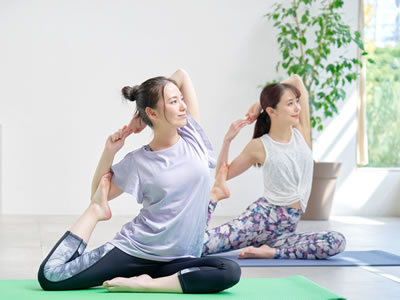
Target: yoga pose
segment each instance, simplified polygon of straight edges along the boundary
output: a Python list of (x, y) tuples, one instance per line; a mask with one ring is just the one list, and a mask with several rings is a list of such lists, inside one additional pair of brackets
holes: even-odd
[[(199, 115), (196, 95), (191, 80), (185, 71), (179, 69), (170, 78), (158, 77), (147, 80), (139, 86), (123, 88), (122, 93), (127, 100), (136, 101), (137, 111), (129, 125), (116, 132), (107, 139), (105, 148), (93, 178), (91, 203), (76, 222), (60, 239), (40, 266), (38, 277), (40, 285), (46, 290), (61, 290), (82, 289), (102, 285), (110, 291), (191, 293), (212, 293), (221, 291), (236, 284), (240, 277), (240, 268), (235, 262), (218, 257), (202, 258), (201, 253), (204, 233), (206, 229), (207, 208), (210, 198), (217, 202), (224, 187), (217, 181), (210, 193), (210, 180), (209, 167), (216, 167), (210, 142), (199, 125)], [(125, 192), (132, 194), (143, 207), (135, 218), (123, 226), (120, 232), (109, 242), (89, 252), (84, 252), (92, 232), (99, 221), (111, 219), (111, 212), (108, 201)], [(154, 129), (154, 136), (149, 144), (127, 154), (123, 160), (112, 166), (115, 154), (123, 147), (126, 138), (133, 133), (140, 133), (147, 124)]]
[[(264, 195), (248, 207), (243, 213), (233, 220), (215, 228), (206, 231), (203, 255), (245, 248), (239, 253), (238, 258), (264, 258), (323, 259), (337, 254), (343, 251), (346, 243), (343, 234), (333, 231), (295, 233), (296, 228), (302, 214), (306, 209), (311, 190), (313, 170), (313, 161), (312, 156), (308, 96), (307, 92), (300, 77), (295, 75), (281, 83), (268, 85), (262, 90), (259, 101), (252, 105), (247, 114), (247, 119), (235, 121), (228, 130), (217, 162), (218, 178), (222, 185), (223, 179), (218, 171), (221, 166), (228, 161), (228, 153), (231, 142), (243, 127), (256, 120), (253, 138), (236, 159), (230, 164), (226, 179), (230, 179), (242, 173), (254, 165), (262, 167), (264, 179)], [(229, 197), (229, 191), (225, 187), (225, 195), (221, 195), (220, 199), (209, 203), (209, 219), (219, 200)]]

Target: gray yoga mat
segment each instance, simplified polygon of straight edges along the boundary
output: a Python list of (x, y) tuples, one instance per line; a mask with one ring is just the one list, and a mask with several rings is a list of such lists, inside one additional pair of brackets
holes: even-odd
[(345, 251), (342, 253), (327, 259), (316, 260), (294, 259), (237, 259), (237, 255), (240, 251), (235, 251), (211, 255), (214, 256), (221, 256), (235, 261), (242, 267), (292, 267), (315, 266), (315, 267), (322, 266), (400, 266), (400, 256), (388, 252), (377, 250), (372, 250), (370, 251)]

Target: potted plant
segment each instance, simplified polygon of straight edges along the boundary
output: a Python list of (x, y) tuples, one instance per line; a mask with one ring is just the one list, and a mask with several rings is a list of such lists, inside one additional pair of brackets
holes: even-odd
[[(356, 57), (352, 57), (344, 54), (338, 55), (340, 51), (355, 43), (363, 56), (367, 55), (359, 31), (352, 32), (349, 26), (343, 23), (341, 12), (344, 0), (293, 0), (287, 4), (278, 2), (273, 5), (271, 12), (266, 15), (278, 32), (277, 40), (282, 58), (277, 62), (276, 69), (277, 73), (281, 68), (288, 75), (297, 74), (301, 77), (309, 94), (311, 127), (319, 131), (323, 130), (322, 120), (338, 113), (337, 102), (346, 98), (345, 86), (357, 79), (362, 62)], [(328, 219), (336, 185), (336, 180), (340, 172), (341, 163), (328, 163), (314, 162), (314, 175), (311, 195), (303, 219)]]

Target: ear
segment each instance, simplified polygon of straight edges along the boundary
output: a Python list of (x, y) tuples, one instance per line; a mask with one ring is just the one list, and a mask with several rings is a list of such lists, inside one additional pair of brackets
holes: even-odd
[(153, 109), (149, 107), (146, 107), (145, 110), (146, 113), (150, 119), (150, 120), (154, 121), (152, 120), (157, 120), (158, 118), (157, 112)]
[(272, 116), (275, 112), (273, 108), (271, 107), (267, 107), (265, 111), (266, 111), (269, 116), (271, 117), (271, 114)]

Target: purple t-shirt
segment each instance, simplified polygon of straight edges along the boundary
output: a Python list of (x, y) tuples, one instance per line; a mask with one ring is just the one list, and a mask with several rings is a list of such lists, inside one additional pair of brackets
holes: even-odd
[(207, 209), (209, 201), (210, 185), (210, 177), (209, 168), (215, 168), (215, 159), (211, 145), (202, 128), (191, 116), (187, 115), (187, 125), (178, 129), (180, 138), (176, 144), (166, 149), (155, 151), (146, 150), (144, 146), (127, 154), (123, 160), (112, 166), (113, 176), (113, 183), (122, 190), (134, 196), (143, 207), (134, 219), (123, 226), (121, 230), (111, 242), (116, 247), (128, 254), (140, 258), (158, 261), (169, 261), (177, 258), (188, 257), (201, 257), (203, 239), (206, 228)]

